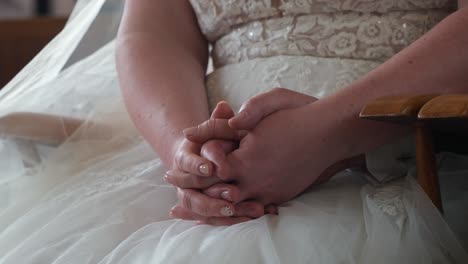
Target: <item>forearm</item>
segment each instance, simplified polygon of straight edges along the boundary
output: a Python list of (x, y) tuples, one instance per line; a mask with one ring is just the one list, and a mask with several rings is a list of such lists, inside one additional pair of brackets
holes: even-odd
[[(468, 8), (464, 8), (451, 15), (423, 37), (382, 65), (361, 79), (352, 84), (346, 89), (324, 100), (324, 103), (331, 113), (329, 118), (336, 120), (334, 129), (341, 132), (336, 132), (341, 145), (347, 146), (343, 155), (352, 156), (368, 151), (404, 133), (407, 129), (400, 126), (371, 121), (359, 120), (359, 113), (365, 104), (381, 96), (403, 94), (459, 93), (468, 91), (468, 31), (466, 27), (468, 23)], [(342, 131), (346, 131), (345, 135)]]
[[(132, 18), (131, 14), (125, 17), (118, 39), (117, 66), (124, 99), (131, 117), (137, 127), (148, 142), (152, 145), (167, 167), (171, 167), (173, 159), (178, 143), (183, 137), (182, 130), (196, 125), (208, 119), (208, 107), (204, 85), (207, 56), (207, 44), (196, 27), (193, 14), (184, 14), (192, 18), (187, 21), (179, 18), (180, 14), (171, 14), (172, 10), (169, 3), (169, 7), (164, 6), (157, 10), (153, 10), (151, 17), (161, 20), (154, 23), (151, 27), (137, 19)], [(177, 9), (179, 13), (185, 10)], [(139, 16), (145, 15), (139, 12)]]

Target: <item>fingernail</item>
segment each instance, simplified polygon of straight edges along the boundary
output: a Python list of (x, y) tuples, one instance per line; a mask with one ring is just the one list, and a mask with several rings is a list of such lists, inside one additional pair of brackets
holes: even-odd
[(184, 135), (187, 137), (193, 136), (195, 134), (196, 128), (188, 128), (184, 130), (183, 131)]
[(166, 173), (164, 176), (165, 181), (168, 182), (170, 181), (168, 179), (169, 177)]
[(206, 176), (210, 175), (209, 174), (209, 168), (208, 164), (203, 164), (199, 166), (199, 169), (200, 173), (201, 173)]
[(244, 119), (248, 117), (248, 113), (245, 111), (240, 111), (236, 117), (239, 119)]
[(220, 196), (224, 199), (227, 200), (232, 201), (232, 198), (229, 191), (223, 191)]
[(222, 207), (220, 211), (221, 215), (228, 217), (230, 217), (234, 215), (233, 209), (229, 206), (225, 206), (223, 207)]

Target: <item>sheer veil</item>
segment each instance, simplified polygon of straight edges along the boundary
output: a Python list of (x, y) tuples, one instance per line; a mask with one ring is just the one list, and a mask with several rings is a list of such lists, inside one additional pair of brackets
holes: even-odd
[[(105, 108), (102, 102), (120, 100), (120, 94), (114, 62), (114, 40), (118, 30), (123, 10), (124, 0), (78, 0), (74, 9), (64, 29), (11, 81), (0, 92), (0, 221), (3, 225), (0, 231), (15, 217), (10, 212), (13, 206), (19, 211), (21, 201), (28, 201), (35, 195), (16, 191), (25, 187), (20, 177), (26, 180), (28, 175), (35, 175), (28, 181), (33, 181), (43, 162), (63, 140), (81, 140), (85, 134), (89, 140), (89, 135), (98, 133), (102, 142), (116, 138), (118, 133), (111, 133), (107, 130), (94, 126), (94, 122), (84, 122), (98, 107)], [(45, 130), (55, 130), (51, 126), (59, 127), (51, 140), (50, 135), (44, 136), (41, 131), (35, 131), (41, 127)]]
[(51, 94), (59, 92), (60, 87), (52, 87), (45, 85), (49, 82), (57, 78), (69, 68), (73, 67), (76, 63), (87, 57), (105, 45), (109, 44), (116, 36), (123, 8), (123, 0), (78, 0), (76, 5), (63, 31), (58, 35), (8, 84), (0, 91), (0, 117), (9, 113), (23, 111), (37, 112), (46, 111), (43, 106), (54, 102), (48, 102), (42, 97), (36, 96), (44, 93)]
[[(123, 10), (124, 0), (78, 0), (73, 12), (63, 31), (52, 41), (8, 84), (0, 92), (0, 263), (276, 263), (309, 263), (316, 259), (318, 263), (386, 263), (427, 263), (430, 258), (436, 263), (457, 263), (468, 258), (466, 251), (428, 199), (413, 180), (399, 182), (380, 188), (368, 186), (362, 177), (348, 177), (349, 171), (317, 192), (308, 192), (281, 208), (280, 217), (268, 216), (227, 228), (217, 228), (197, 225), (193, 222), (170, 219), (168, 213), (177, 200), (174, 188), (165, 182), (162, 176), (166, 171), (156, 154), (135, 129), (122, 103), (115, 64), (115, 40)], [(334, 69), (332, 60), (282, 56), (263, 60), (264, 64), (249, 61), (216, 70), (210, 80), (220, 82), (210, 91), (207, 77), (207, 92), (216, 92), (216, 87), (230, 87), (229, 94), (240, 103), (257, 91), (248, 90), (272, 72), (260, 72), (261, 66), (270, 69), (289, 83), (296, 83), (297, 68), (304, 65), (319, 73)], [(317, 79), (304, 74), (303, 82), (311, 87)], [(284, 69), (284, 62), (291, 64), (290, 71)], [(239, 82), (242, 75), (253, 77)], [(374, 63), (360, 62), (352, 65), (365, 65)], [(43, 131), (56, 131), (52, 135)]]

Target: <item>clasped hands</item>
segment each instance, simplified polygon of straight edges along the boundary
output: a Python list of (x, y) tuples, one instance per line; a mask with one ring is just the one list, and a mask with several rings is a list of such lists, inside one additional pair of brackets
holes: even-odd
[[(327, 131), (317, 128), (312, 134), (304, 125), (309, 118), (307, 112), (300, 109), (315, 102), (316, 98), (285, 89), (279, 88), (253, 98), (244, 104), (237, 116), (226, 102), (219, 103), (209, 120), (195, 127), (184, 130), (185, 138), (181, 143), (175, 157), (172, 169), (166, 173), (165, 177), (167, 181), (177, 187), (179, 204), (173, 207), (170, 213), (172, 217), (189, 220), (196, 220), (200, 223), (214, 225), (232, 225), (260, 217), (264, 215), (277, 213), (276, 206), (294, 198), (314, 183), (326, 181), (329, 177), (347, 166), (347, 162), (336, 162), (340, 159), (339, 155), (334, 155), (332, 150), (327, 156), (322, 153), (327, 143)], [(317, 114), (316, 119), (321, 117)]]

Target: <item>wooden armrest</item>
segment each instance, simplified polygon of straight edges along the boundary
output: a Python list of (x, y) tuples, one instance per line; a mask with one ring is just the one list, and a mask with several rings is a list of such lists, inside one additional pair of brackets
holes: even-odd
[(390, 96), (379, 98), (372, 102), (371, 102), (364, 107), (360, 114), (361, 118), (373, 120), (394, 122), (403, 123), (411, 123), (417, 120), (420, 109), (428, 102), (439, 95), (434, 94), (433, 95), (399, 96)]
[(451, 94), (449, 95), (442, 95), (432, 99), (423, 106), (419, 113), (418, 117), (421, 119), (468, 119), (468, 94)]
[[(423, 106), (419, 113), (418, 118), (426, 123), (432, 130), (440, 135), (438, 140), (443, 141), (441, 144), (453, 146), (452, 148), (458, 153), (466, 153), (462, 151), (461, 145), (466, 145), (466, 133), (468, 133), (468, 94), (452, 94), (448, 95), (442, 95), (431, 100)], [(446, 142), (454, 141), (451, 143), (446, 143)]]
[(0, 118), (0, 135), (23, 139), (31, 140), (40, 143), (51, 145), (58, 145), (62, 143), (81, 126), (85, 121), (73, 118), (58, 116), (44, 114), (30, 113), (13, 113)]

